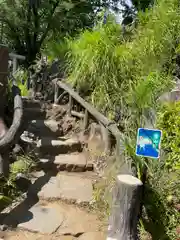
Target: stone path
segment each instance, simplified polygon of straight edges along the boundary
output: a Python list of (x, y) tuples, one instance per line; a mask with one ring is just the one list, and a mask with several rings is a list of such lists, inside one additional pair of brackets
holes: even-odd
[(99, 240), (103, 240), (105, 239), (105, 235), (101, 232), (90, 232), (82, 234), (81, 236), (77, 238), (72, 236), (60, 236), (57, 234), (52, 235), (48, 236), (47, 235), (37, 234), (25, 231), (24, 231), (18, 230), (20, 231), (11, 232), (7, 232), (2, 239), (7, 240), (22, 240), (20, 239), (27, 240), (95, 240), (95, 239)]
[[(93, 198), (93, 181), (98, 177), (93, 171), (93, 164), (87, 153), (83, 151), (83, 145), (80, 140), (74, 138), (66, 138), (66, 136), (60, 139), (56, 136), (60, 133), (59, 123), (53, 120), (43, 120), (40, 114), (39, 119), (36, 115), (36, 120), (31, 122), (29, 129), (38, 129), (39, 139), (36, 143), (36, 148), (39, 158), (39, 163), (42, 170), (31, 174), (31, 178), (32, 184), (27, 193), (27, 197), (20, 203), (10, 211), (4, 219), (3, 224), (8, 226), (8, 230), (0, 233), (1, 238), (6, 240), (54, 240), (58, 239), (63, 240), (105, 240), (106, 236), (104, 228), (101, 222), (96, 215), (90, 211), (88, 206)], [(31, 104), (31, 111), (33, 108), (33, 104)]]

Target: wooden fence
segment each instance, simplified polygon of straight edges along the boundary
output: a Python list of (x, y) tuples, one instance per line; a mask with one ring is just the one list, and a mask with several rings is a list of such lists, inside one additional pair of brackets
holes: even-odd
[[(117, 176), (117, 182), (113, 194), (113, 199), (112, 212), (109, 223), (108, 233), (107, 240), (132, 240), (137, 239), (138, 235), (137, 232), (137, 228), (139, 212), (141, 198), (142, 186), (142, 182), (138, 179), (130, 175), (121, 175), (123, 174)], [(115, 122), (111, 121), (98, 111), (82, 98), (80, 97), (78, 93), (74, 91), (72, 87), (68, 85), (56, 78), (53, 81), (55, 87), (54, 96), (54, 103), (57, 105), (67, 92), (69, 95), (68, 111), (69, 115), (77, 116), (83, 119), (83, 125), (84, 131), (87, 127), (89, 122), (89, 118), (92, 117), (102, 126), (106, 132), (107, 136), (113, 135), (116, 141), (116, 159), (121, 165), (121, 154), (123, 154), (124, 148), (124, 139), (123, 135), (119, 130)], [(77, 112), (72, 110), (74, 100), (80, 104), (84, 109), (84, 113)], [(59, 89), (63, 90), (61, 94), (59, 96)]]

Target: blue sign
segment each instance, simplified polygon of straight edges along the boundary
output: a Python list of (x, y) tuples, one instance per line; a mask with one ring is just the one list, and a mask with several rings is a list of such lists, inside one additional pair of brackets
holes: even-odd
[(139, 128), (138, 131), (136, 147), (136, 155), (146, 157), (155, 158), (159, 158), (160, 154), (160, 146), (162, 134), (162, 131), (158, 130), (142, 128)]

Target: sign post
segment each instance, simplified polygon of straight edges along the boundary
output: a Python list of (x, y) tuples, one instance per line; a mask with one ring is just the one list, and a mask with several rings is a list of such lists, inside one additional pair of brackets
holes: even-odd
[(162, 134), (162, 131), (160, 130), (144, 128), (139, 128), (138, 130), (136, 148), (136, 155), (139, 156), (153, 158), (159, 158), (160, 154), (160, 146)]

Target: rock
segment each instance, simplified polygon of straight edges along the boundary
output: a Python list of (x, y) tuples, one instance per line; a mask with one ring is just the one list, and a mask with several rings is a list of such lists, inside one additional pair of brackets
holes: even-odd
[(63, 134), (66, 135), (73, 127), (74, 125), (75, 127), (76, 120), (75, 122), (75, 118), (67, 116), (65, 116), (63, 120), (62, 126)]
[(180, 211), (180, 204), (176, 204), (175, 207), (175, 208), (179, 213)]
[(76, 139), (71, 139), (53, 140), (50, 138), (43, 138), (37, 142), (37, 147), (41, 153), (49, 155), (49, 154), (56, 155), (57, 155), (61, 153), (66, 153), (74, 151), (81, 151), (82, 149), (80, 141)]
[(167, 103), (179, 101), (180, 97), (180, 90), (178, 89), (174, 89), (170, 92), (165, 93), (159, 97), (159, 98), (160, 103), (164, 103), (168, 102)]
[(31, 179), (34, 179), (32, 180), (37, 179), (44, 176), (46, 174), (42, 171), (33, 171), (35, 172), (31, 172), (30, 175)]
[(47, 117), (48, 119), (52, 119), (57, 121), (61, 120), (66, 113), (66, 108), (64, 106), (56, 105), (52, 105), (52, 109), (51, 110), (47, 112)]
[[(83, 178), (79, 176), (77, 175), (79, 174), (69, 175), (59, 174), (59, 175), (55, 177), (51, 177), (48, 183), (45, 184), (38, 193), (38, 197), (42, 199), (48, 200), (55, 199), (59, 199), (80, 203), (88, 203), (91, 201), (92, 197), (93, 188), (92, 187), (92, 181), (89, 179)], [(32, 185), (29, 190), (29, 194), (31, 194), (36, 193), (40, 186), (36, 186)]]
[(106, 238), (105, 233), (99, 232), (88, 232), (83, 234), (77, 239), (80, 240), (97, 240), (95, 239), (100, 240), (106, 240)]
[(1, 224), (3, 225), (0, 225), (0, 231), (6, 231), (8, 228), (9, 227), (5, 224)]

